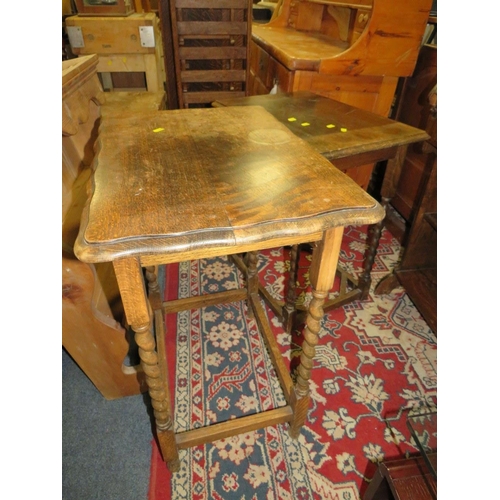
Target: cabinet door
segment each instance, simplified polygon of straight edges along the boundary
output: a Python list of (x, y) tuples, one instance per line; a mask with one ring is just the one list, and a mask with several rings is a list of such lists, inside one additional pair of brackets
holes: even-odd
[[(415, 71), (413, 76), (405, 80), (399, 99), (399, 105), (394, 119), (418, 128), (427, 129), (427, 123), (423, 122), (425, 115), (422, 111), (427, 103), (428, 94), (437, 82), (437, 46), (424, 45), (421, 50)], [(409, 148), (402, 170), (396, 194), (391, 202), (392, 206), (409, 222), (413, 218), (417, 209), (416, 202), (419, 187), (428, 159), (428, 155), (422, 152), (417, 144)]]

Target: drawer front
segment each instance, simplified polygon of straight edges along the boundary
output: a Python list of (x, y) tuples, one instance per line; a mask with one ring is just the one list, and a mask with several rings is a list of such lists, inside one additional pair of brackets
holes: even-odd
[(278, 85), (278, 90), (281, 92), (292, 92), (293, 73), (275, 59), (270, 56), (266, 80), (265, 81), (266, 86), (271, 90), (277, 82)]
[(250, 67), (251, 71), (255, 77), (266, 85), (269, 62), (270, 58), (269, 54), (260, 47), (253, 41), (250, 44)]

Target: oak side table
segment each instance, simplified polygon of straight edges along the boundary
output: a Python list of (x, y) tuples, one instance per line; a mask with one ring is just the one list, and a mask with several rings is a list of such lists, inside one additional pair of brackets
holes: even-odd
[[(87, 263), (113, 262), (127, 320), (134, 332), (154, 411), (157, 436), (163, 458), (172, 472), (179, 469), (178, 450), (287, 421), (291, 437), (298, 437), (309, 407), (309, 385), (325, 298), (333, 283), (344, 225), (375, 224), (384, 217), (384, 208), (357, 185), (261, 107), (249, 106), (148, 112), (104, 120), (99, 131), (89, 198), (84, 210), (74, 250), (78, 258)], [(166, 310), (170, 312), (242, 300), (248, 300), (248, 314), (254, 318), (267, 345), (287, 402), (286, 406), (175, 434), (166, 371), (165, 334), (162, 320)], [(258, 292), (257, 250), (316, 241), (310, 272), (314, 295), (309, 307), (297, 380), (293, 383), (274, 338)], [(181, 261), (241, 253), (248, 252), (246, 288), (162, 303), (155, 266)]]
[[(331, 162), (337, 168), (347, 174), (366, 164), (388, 160), (381, 190), (381, 203), (385, 208), (395, 194), (408, 146), (430, 139), (426, 131), (410, 126), (329, 98), (303, 91), (299, 92), (225, 99), (213, 102), (213, 107), (258, 105), (263, 107), (297, 136), (303, 139), (315, 150)], [(336, 270), (342, 275), (340, 294), (335, 298), (327, 301), (323, 310), (328, 311), (356, 299), (364, 300), (368, 295), (371, 283), (371, 273), (383, 226), (383, 221), (369, 228), (368, 243), (362, 272), (358, 280), (340, 269)], [(275, 313), (279, 315), (284, 305), (274, 300), (262, 286), (261, 293)], [(291, 272), (296, 274), (297, 268), (298, 250), (292, 247)], [(298, 304), (296, 309), (304, 311), (304, 307)], [(291, 324), (286, 327), (290, 330)]]

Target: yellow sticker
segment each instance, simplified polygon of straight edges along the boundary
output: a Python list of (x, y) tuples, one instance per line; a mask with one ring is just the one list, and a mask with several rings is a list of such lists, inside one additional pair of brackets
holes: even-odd
[(289, 123), (290, 122), (293, 122), (297, 120), (295, 117), (292, 117), (288, 118)]
[(308, 122), (302, 122), (301, 125), (305, 127), (305, 126), (309, 126), (311, 124)]
[(108, 60), (107, 64), (110, 65), (112, 65), (114, 63), (110, 60)]
[(343, 132), (347, 132), (347, 128), (341, 128), (340, 131)]
[(157, 133), (165, 130), (163, 129), (165, 128), (158, 127), (160, 128), (153, 129), (153, 132)]
[(329, 124), (325, 126), (327, 127), (326, 128), (332, 129), (330, 128), (335, 128), (335, 125), (333, 124)]
[(122, 60), (123, 63), (126, 63), (127, 62), (127, 58), (125, 57), (123, 57)]

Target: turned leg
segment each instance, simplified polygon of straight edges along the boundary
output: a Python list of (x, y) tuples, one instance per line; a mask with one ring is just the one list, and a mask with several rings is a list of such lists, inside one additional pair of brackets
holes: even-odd
[(285, 331), (290, 334), (296, 317), (296, 303), (297, 299), (296, 294), (296, 286), (298, 271), (298, 262), (300, 254), (300, 245), (293, 245), (291, 248), (290, 263), (290, 267), (288, 289), (284, 308), (283, 309), (283, 320)]
[[(258, 259), (258, 251), (247, 252), (247, 294), (250, 299), (250, 295), (254, 294), (258, 295), (259, 291), (259, 287), (257, 267)], [(255, 316), (250, 300), (248, 300), (248, 316), (253, 319)]]
[(148, 294), (150, 303), (153, 310), (158, 310), (162, 308), (162, 303), (159, 284), (157, 278), (156, 270), (154, 266), (147, 266), (145, 274), (148, 284)]
[(323, 305), (329, 291), (332, 287), (338, 262), (343, 231), (343, 226), (326, 231), (323, 235), (323, 239), (313, 251), (312, 261), (310, 271), (313, 298), (308, 309), (306, 323), (303, 333), (303, 341), (297, 378), (291, 397), (291, 404), (294, 412), (289, 431), (292, 438), (297, 438), (306, 419), (310, 401), (309, 390), (309, 379), (311, 378), (315, 353), (315, 347), (318, 343), (322, 316), (323, 318)]
[[(149, 303), (147, 298), (142, 270), (138, 259), (131, 258), (115, 261), (114, 266), (127, 320), (135, 334), (135, 339), (138, 346), (141, 365), (145, 374), (154, 412), (157, 435), (163, 458), (171, 472), (179, 470), (179, 462), (168, 393), (167, 381), (161, 369), (154, 336), (152, 330), (152, 323)], [(154, 289), (157, 285), (156, 276), (150, 268), (147, 272), (150, 288)]]
[[(385, 222), (385, 218), (376, 224), (371, 226), (368, 231), (367, 249), (366, 249), (363, 267), (363, 271), (360, 276), (358, 281), (358, 285), (362, 292), (361, 297), (362, 300), (367, 298), (371, 284), (371, 272), (382, 232)], [(393, 198), (396, 192), (403, 164), (405, 159), (408, 146), (404, 145), (399, 147), (394, 158), (388, 161), (381, 190), (381, 206), (385, 209)]]

